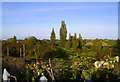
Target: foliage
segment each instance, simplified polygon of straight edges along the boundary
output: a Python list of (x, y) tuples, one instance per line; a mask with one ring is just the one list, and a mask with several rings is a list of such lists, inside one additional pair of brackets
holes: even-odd
[(98, 39), (94, 39), (96, 40), (93, 40), (93, 48), (92, 46), (93, 51), (97, 51), (96, 52), (100, 50), (101, 50), (102, 46), (102, 41)]
[(60, 40), (61, 46), (64, 46), (66, 42), (67, 32), (65, 21), (61, 21), (60, 36)]
[[(15, 36), (12, 38), (10, 38), (2, 42), (2, 53), (5, 58), (8, 52), (6, 51), (9, 50), (9, 56), (18, 57), (20, 57), (20, 54), (22, 54), (22, 57), (25, 53), (25, 58), (21, 58), (25, 60), (28, 59), (36, 59), (38, 62), (38, 60), (45, 61), (44, 63), (40, 63), (39, 61), (39, 64), (31, 63), (26, 66), (26, 74), (20, 73), (27, 77), (26, 81), (27, 80), (33, 81), (37, 81), (39, 75), (43, 72), (47, 75), (49, 76), (47, 77), (51, 76), (49, 71), (52, 69), (56, 80), (64, 81), (65, 80), (76, 80), (83, 81), (88, 79), (88, 77), (90, 77), (94, 80), (98, 80), (102, 79), (106, 80), (111, 79), (112, 76), (113, 78), (119, 80), (120, 78), (120, 71), (119, 66), (120, 68), (119, 62), (114, 62), (115, 60), (115, 56), (119, 56), (120, 58), (120, 40), (107, 40), (97, 39), (93, 40), (89, 39), (90, 40), (86, 39), (83, 40), (81, 34), (79, 34), (79, 38), (77, 38), (76, 32), (72, 37), (70, 33), (69, 35), (69, 39), (67, 41), (66, 39), (67, 35), (67, 31), (65, 22), (63, 21), (61, 21), (60, 35), (60, 40), (56, 40), (56, 36), (53, 28), (51, 33), (50, 40), (40, 40), (33, 36), (28, 37), (23, 40), (17, 40)], [(100, 62), (105, 62), (108, 64), (104, 65), (104, 64), (99, 67), (97, 67), (95, 66), (95, 62), (102, 63)], [(10, 67), (14, 66), (15, 61), (18, 61), (15, 59), (14, 63), (13, 61), (10, 62), (9, 60), (9, 65), (8, 64), (3, 67), (5, 67), (9, 66), (10, 65)], [(102, 45), (102, 41), (103, 41), (111, 45), (112, 46), (107, 46), (103, 47)], [(51, 58), (52, 60), (52, 66), (51, 68), (48, 64), (48, 59)], [(84, 46), (87, 42), (91, 42), (94, 44), (89, 46)], [(12, 72), (14, 73), (13, 69)], [(11, 65), (12, 62), (13, 65)], [(47, 60), (47, 64), (46, 62)]]
[(28, 64), (26, 67), (26, 77), (27, 75), (26, 80), (29, 81), (37, 81), (38, 79), (38, 77), (43, 71), (42, 67), (38, 64), (40, 63), (36, 64), (32, 63), (34, 64)]
[(54, 29), (53, 27), (50, 38), (52, 46), (53, 45), (54, 46), (55, 45), (55, 41), (56, 37), (55, 34)]
[(63, 49), (59, 48), (53, 48), (52, 51), (46, 53), (45, 58), (44, 56), (45, 59), (52, 58), (52, 59), (55, 58), (61, 58), (66, 59), (68, 56), (67, 51), (66, 53)]
[(83, 39), (82, 41), (82, 37), (79, 33), (78, 44), (78, 48), (82, 49)]
[(77, 41), (76, 33), (75, 33), (73, 38), (72, 39), (72, 43), (73, 41), (72, 46), (75, 51), (76, 50), (78, 46)]
[(37, 40), (37, 38), (33, 36), (29, 36), (31, 37), (25, 38), (26, 39), (22, 42), (27, 45), (25, 46), (27, 47), (32, 47), (36, 44)]
[(12, 37), (14, 38), (10, 38), (5, 41), (9, 44), (16, 43), (16, 39), (17, 41), (16, 36)]
[(67, 42), (66, 41), (66, 46), (67, 48), (71, 48), (72, 46), (72, 37), (70, 33), (69, 34), (69, 38)]
[(117, 54), (120, 58), (120, 39), (117, 39), (116, 44), (115, 46), (114, 44), (113, 53), (116, 57)]

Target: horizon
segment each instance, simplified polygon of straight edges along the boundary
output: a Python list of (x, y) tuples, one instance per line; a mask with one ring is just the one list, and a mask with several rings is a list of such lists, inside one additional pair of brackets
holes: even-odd
[(117, 21), (118, 15), (118, 3), (116, 2), (37, 2), (39, 3), (33, 2), (18, 2), (20, 3), (12, 2), (3, 2), (2, 5), (2, 15), (3, 13), (2, 20), (3, 27), (2, 30), (2, 39), (7, 39), (12, 37), (15, 36), (19, 39), (25, 39), (25, 38), (30, 36), (34, 36), (38, 39), (49, 39), (52, 28), (54, 28), (56, 35), (56, 39), (59, 39), (59, 31), (61, 24), (60, 24), (62, 20), (65, 20), (65, 23), (67, 28), (68, 34), (67, 32), (67, 36), (70, 32), (72, 36), (74, 33), (79, 34), (81, 34), (83, 39), (97, 39), (95, 38), (102, 39), (117, 39), (118, 37), (118, 19)]
[[(115, 39), (111, 39), (101, 38), (83, 38), (85, 39), (81, 38), (84, 40), (93, 40), (97, 39), (102, 40), (117, 40), (119, 38)], [(19, 40), (25, 40), (25, 39), (30, 37), (34, 37), (38, 40), (51, 40), (49, 39), (40, 39), (34, 36), (29, 36), (22, 39), (18, 39), (16, 35), (16, 39)], [(14, 37), (15, 36), (8, 38), (4, 39), (0, 39), (2, 42), (2, 40), (6, 40)], [(61, 39), (57, 39), (55, 40), (59, 40)], [(69, 38), (65, 39), (68, 40), (68, 39)], [(78, 38), (78, 37), (77, 36), (77, 38)]]

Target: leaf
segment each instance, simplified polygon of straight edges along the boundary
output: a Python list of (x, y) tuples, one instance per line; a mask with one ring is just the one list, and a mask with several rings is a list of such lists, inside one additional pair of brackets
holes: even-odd
[(32, 77), (32, 81), (36, 80), (34, 79), (36, 78)]
[(62, 71), (62, 69), (59, 70)]
[(38, 71), (41, 73), (44, 71), (41, 69)]

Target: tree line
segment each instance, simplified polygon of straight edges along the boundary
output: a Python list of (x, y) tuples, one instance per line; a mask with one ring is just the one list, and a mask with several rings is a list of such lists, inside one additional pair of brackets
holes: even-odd
[[(76, 33), (72, 36), (70, 32), (67, 40), (67, 32), (68, 34), (67, 28), (65, 22), (66, 21), (61, 21), (61, 25), (59, 30), (59, 34), (60, 38), (58, 41), (56, 38), (56, 34), (54, 30), (54, 28), (52, 28), (52, 31), (50, 35), (50, 41), (40, 40), (35, 37), (36, 36), (31, 36), (20, 41), (16, 39), (18, 38), (15, 36), (4, 41), (2, 41), (2, 55), (4, 56), (8, 55), (10, 56), (32, 58), (36, 58), (37, 55), (37, 58), (66, 58), (70, 55), (68, 54), (74, 54), (69, 52), (79, 52), (79, 53), (83, 52), (88, 53), (86, 52), (92, 51), (96, 53), (99, 59), (99, 57), (102, 54), (106, 55), (105, 54), (106, 50), (107, 51), (112, 54), (115, 55), (119, 55), (120, 51), (119, 52), (120, 46), (120, 41), (119, 39), (115, 41), (116, 43), (117, 44), (113, 46), (109, 48), (110, 47), (103, 48), (102, 43), (101, 45), (102, 40), (97, 39), (93, 40), (92, 39), (93, 45), (92, 47), (88, 46), (83, 46), (90, 40), (83, 40), (81, 35), (80, 33), (78, 38)], [(108, 54), (107, 52), (106, 54)]]
[[(71, 36), (71, 33), (69, 33), (69, 38), (67, 41), (66, 37), (67, 39), (67, 30), (66, 26), (65, 21), (61, 21), (61, 26), (59, 32), (60, 36), (60, 40), (59, 40), (61, 48), (62, 47), (64, 47), (78, 49), (76, 48), (82, 49), (82, 38), (81, 34), (79, 34), (79, 38), (78, 39), (76, 33), (74, 33), (74, 36)], [(56, 35), (53, 27), (50, 38), (51, 41), (51, 43), (54, 47), (56, 40)]]

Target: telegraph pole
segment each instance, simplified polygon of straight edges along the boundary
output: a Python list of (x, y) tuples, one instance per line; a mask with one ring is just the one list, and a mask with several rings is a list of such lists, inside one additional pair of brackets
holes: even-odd
[(23, 44), (23, 56), (25, 59), (25, 44)]
[(20, 48), (20, 57), (22, 57), (22, 48)]
[(7, 56), (9, 56), (9, 49), (7, 47)]

